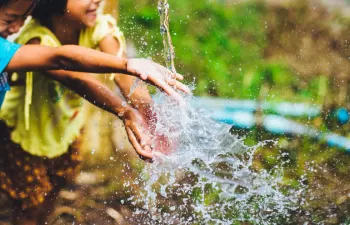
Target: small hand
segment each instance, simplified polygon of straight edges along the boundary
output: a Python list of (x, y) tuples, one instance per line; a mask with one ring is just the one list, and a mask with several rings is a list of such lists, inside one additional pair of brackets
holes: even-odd
[(176, 98), (181, 99), (180, 95), (170, 86), (172, 86), (188, 94), (191, 93), (190, 89), (186, 85), (182, 84), (179, 80), (183, 80), (183, 76), (179, 74), (174, 74), (168, 69), (158, 64), (146, 59), (128, 59), (127, 70), (130, 73), (155, 86), (156, 86), (168, 94)]
[(138, 111), (132, 108), (130, 108), (125, 112), (123, 116), (123, 120), (128, 137), (129, 140), (132, 145), (139, 156), (143, 159), (152, 159), (153, 156), (151, 147), (151, 143), (150, 133), (148, 132), (147, 125)]
[(157, 117), (156, 113), (152, 111), (152, 107), (153, 103), (143, 104), (138, 107), (138, 110), (143, 117), (147, 125), (148, 130), (151, 134), (153, 136), (152, 145), (152, 146), (156, 152), (157, 151), (167, 155), (175, 151), (176, 147), (176, 143), (173, 143), (167, 136), (163, 135), (157, 135), (156, 133), (156, 129)]

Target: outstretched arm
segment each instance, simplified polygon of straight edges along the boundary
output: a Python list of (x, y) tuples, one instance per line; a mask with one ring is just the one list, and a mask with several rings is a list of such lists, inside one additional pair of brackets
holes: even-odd
[[(144, 59), (128, 59), (117, 57), (93, 50), (73, 45), (68, 45), (56, 48), (34, 45), (23, 45), (16, 53), (8, 65), (5, 71), (13, 72), (17, 71), (38, 70), (54, 70), (61, 69), (74, 71), (100, 73), (122, 73), (138, 77), (161, 89), (171, 95), (178, 97), (178, 95), (170, 85), (175, 85), (174, 81), (168, 78), (168, 74), (172, 73), (168, 70), (160, 65)], [(173, 77), (182, 80), (183, 78), (181, 75), (177, 74)], [(185, 92), (189, 91), (184, 89)]]
[(93, 104), (103, 109), (112, 113), (122, 119), (130, 141), (136, 151), (141, 157), (152, 158), (152, 153), (149, 142), (150, 138), (148, 131), (147, 133), (146, 125), (139, 112), (127, 104), (124, 104), (121, 98), (113, 93), (108, 87), (92, 76), (74, 72), (60, 70), (56, 71), (49, 71), (45, 73), (47, 76), (60, 82), (81, 96), (85, 98)]
[[(93, 104), (101, 108), (114, 114), (124, 121), (125, 127), (128, 133), (128, 136), (132, 144), (139, 155), (149, 158), (152, 157), (150, 149), (147, 144), (150, 138), (144, 127), (146, 127), (141, 117), (137, 111), (128, 105), (124, 104), (123, 103), (119, 96), (115, 95), (109, 88), (92, 76), (86, 74), (75, 72), (60, 70), (53, 70), (42, 73), (50, 78), (60, 82), (84, 98), (85, 98)], [(22, 47), (29, 47), (40, 48), (40, 39), (33, 39), (28, 42), (29, 45)], [(41, 63), (44, 65), (45, 61)], [(36, 63), (35, 60), (33, 66)]]
[(56, 48), (36, 45), (23, 45), (16, 53), (8, 65), (6, 70), (10, 72), (26, 71), (31, 70), (55, 70), (59, 69), (83, 72), (104, 73), (120, 72), (130, 74), (127, 70), (127, 59), (124, 59), (110, 56), (97, 51), (73, 45), (67, 45)]

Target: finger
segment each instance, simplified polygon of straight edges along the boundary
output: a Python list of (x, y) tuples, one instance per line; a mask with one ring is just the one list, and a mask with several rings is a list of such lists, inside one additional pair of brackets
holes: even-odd
[(140, 154), (142, 153), (142, 149), (140, 145), (137, 140), (137, 139), (132, 131), (128, 126), (126, 129), (126, 130), (128, 137), (129, 140), (132, 145), (137, 153)]
[(170, 79), (178, 80), (182, 81), (184, 78), (184, 76), (180, 74), (175, 72), (175, 73), (169, 69), (163, 68), (166, 69), (166, 74), (170, 74), (167, 76), (172, 78)]
[(175, 78), (178, 80), (182, 81), (184, 78), (184, 76), (178, 73), (177, 72)]
[(144, 151), (149, 152), (151, 152), (152, 154), (152, 158), (148, 157), (149, 158), (144, 158), (142, 155), (142, 159), (147, 162), (152, 163), (153, 161), (153, 156), (154, 156), (152, 150), (152, 149), (148, 144), (146, 147), (145, 145)]
[(175, 73), (172, 71), (168, 69), (166, 70), (167, 74), (170, 74), (170, 77), (175, 80), (180, 80), (181, 82), (184, 78), (184, 76), (180, 74), (175, 72)]
[(132, 123), (132, 128), (131, 128), (136, 137), (142, 148), (143, 148), (150, 143), (150, 139), (151, 139), (149, 135), (145, 133), (147, 133), (148, 132), (143, 132), (141, 127), (140, 129), (137, 125), (133, 125)]
[(177, 94), (176, 91), (163, 80), (159, 78), (152, 75), (148, 75), (148, 80), (146, 81), (153, 85), (159, 88), (164, 92), (171, 96)]
[(168, 84), (172, 86), (175, 86), (176, 84), (176, 80), (174, 79), (168, 79), (167, 81), (167, 85)]
[(167, 77), (169, 77), (173, 79), (178, 79), (182, 80), (183, 78), (183, 76), (177, 73), (175, 73), (169, 69), (159, 64), (155, 63), (154, 62), (156, 70), (160, 73), (163, 74), (167, 75)]
[(171, 96), (175, 99), (181, 104), (184, 104), (185, 102), (183, 98), (170, 86), (163, 80), (151, 75), (148, 75), (148, 82), (156, 86), (162, 90), (162, 91)]
[(170, 80), (166, 82), (171, 86), (174, 87), (187, 94), (191, 94), (191, 92), (190, 88), (186, 85), (176, 80)]
[(166, 72), (168, 78), (171, 78), (168, 80), (175, 80), (176, 78), (176, 74), (172, 72), (172, 71), (168, 69)]
[(132, 130), (128, 127), (126, 129), (129, 140), (132, 145), (139, 156), (145, 157), (151, 159), (153, 156), (152, 151), (148, 151), (151, 149), (149, 148), (144, 148), (148, 150), (147, 151), (142, 149), (142, 148)]
[[(191, 91), (187, 85), (181, 83), (181, 82), (174, 80), (170, 80), (166, 82), (163, 83), (161, 79), (155, 78), (154, 83), (158, 84), (160, 89), (169, 95), (179, 100), (183, 100), (183, 98), (175, 91), (173, 87), (174, 87), (187, 94), (191, 94)], [(159, 86), (162, 85), (161, 87)]]
[(149, 71), (145, 71), (147, 72), (141, 72), (140, 74), (140, 78), (145, 81), (145, 80), (149, 79), (148, 78), (147, 74), (149, 74)]
[[(139, 143), (140, 143), (141, 148), (144, 149), (145, 146), (150, 145), (151, 145), (152, 139), (151, 141), (151, 136), (149, 132), (147, 123), (143, 121), (143, 119), (139, 120), (141, 121), (132, 122), (129, 127), (131, 129)], [(142, 117), (141, 114), (140, 116)]]
[(134, 125), (132, 122), (129, 127), (131, 129), (137, 140), (140, 144), (142, 148), (142, 144), (143, 146), (142, 140), (143, 140), (140, 129), (136, 126), (138, 125)]
[(191, 94), (192, 93), (189, 87), (186, 85), (178, 81), (176, 81), (176, 88), (182, 91), (187, 94)]

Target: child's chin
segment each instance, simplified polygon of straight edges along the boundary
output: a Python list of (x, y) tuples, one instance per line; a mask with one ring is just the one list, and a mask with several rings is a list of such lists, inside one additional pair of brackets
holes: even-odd
[(96, 22), (96, 19), (92, 20), (93, 19), (91, 19), (87, 20), (84, 24), (85, 26), (89, 28), (95, 26)]

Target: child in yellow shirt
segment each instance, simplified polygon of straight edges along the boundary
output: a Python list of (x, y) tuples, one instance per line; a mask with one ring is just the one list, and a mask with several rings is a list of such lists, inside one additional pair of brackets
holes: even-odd
[[(97, 104), (118, 115), (123, 118), (130, 139), (138, 153), (147, 157), (152, 157), (151, 152), (147, 143), (148, 139), (139, 126), (145, 126), (143, 120), (134, 109), (121, 103), (106, 90), (105, 99), (101, 99), (102, 91), (91, 91), (99, 89), (98, 83), (88, 79), (83, 79), (84, 75), (78, 73), (63, 71), (48, 71), (44, 72), (21, 72), (14, 74), (13, 81), (21, 85), (14, 87), (7, 93), (0, 117), (7, 125), (1, 124), (0, 163), (0, 188), (8, 193), (15, 200), (14, 224), (34, 224), (43, 223), (57, 192), (65, 183), (71, 179), (79, 162), (79, 138), (84, 119), (84, 115), (81, 98), (61, 84), (62, 83), (84, 96), (84, 89), (91, 93), (92, 99), (96, 96)], [(173, 80), (168, 80), (165, 74), (170, 72), (163, 67), (147, 60), (121, 58), (82, 48), (74, 45), (79, 44), (80, 32), (89, 27), (93, 27), (96, 20), (96, 10), (100, 1), (88, 0), (84, 1), (70, 0), (66, 9), (66, 1), (55, 0), (46, 5), (44, 0), (34, 11), (33, 15), (45, 15), (53, 17), (40, 22), (34, 20), (28, 23), (17, 40), (21, 45), (4, 70), (10, 72), (15, 71), (55, 69), (66, 69), (90, 72), (105, 73), (121, 73), (135, 76), (159, 87), (171, 95), (178, 96), (169, 84), (176, 85), (181, 89), (186, 90), (185, 86)], [(31, 0), (16, 0), (4, 5), (0, 10), (0, 22), (4, 21), (10, 25), (0, 25), (0, 34), (4, 37), (16, 31), (10, 27), (20, 27), (28, 11), (30, 11), (33, 3)], [(115, 33), (110, 33), (102, 39), (92, 37), (92, 41), (98, 40), (99, 46), (86, 46), (92, 48), (98, 47), (103, 51), (107, 39), (117, 40), (114, 44), (118, 45), (118, 52), (122, 43)], [(10, 13), (17, 12), (17, 17), (11, 21), (6, 21), (3, 11)], [(108, 20), (107, 27), (112, 29), (115, 25), (112, 20)], [(67, 15), (66, 21), (56, 21), (57, 17)], [(52, 11), (58, 9), (57, 4), (64, 4), (61, 12)], [(135, 107), (142, 107), (140, 103), (131, 99)], [(71, 10), (67, 10), (69, 3), (76, 4)], [(84, 11), (80, 16), (75, 9)], [(69, 23), (74, 29), (65, 28)], [(172, 75), (181, 79), (181, 75)], [(117, 82), (123, 79), (115, 78)], [(51, 9), (52, 14), (47, 14)], [(78, 23), (76, 19), (83, 21)]]

